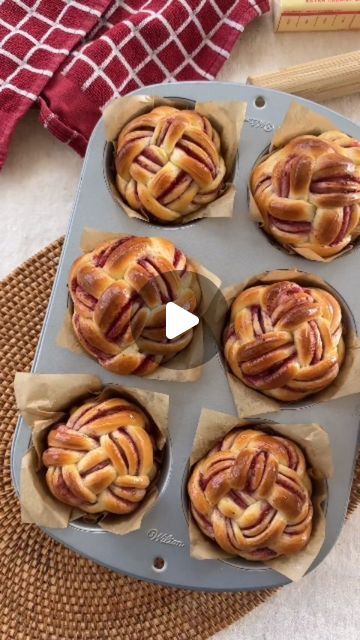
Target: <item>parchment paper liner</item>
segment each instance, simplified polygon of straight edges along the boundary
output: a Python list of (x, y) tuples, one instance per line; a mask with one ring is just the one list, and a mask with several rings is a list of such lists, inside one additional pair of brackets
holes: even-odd
[[(189, 382), (199, 379), (202, 373), (203, 365), (198, 363), (202, 361), (203, 349), (203, 338), (202, 321), (194, 328), (193, 337), (190, 343), (186, 348), (171, 359), (171, 369), (162, 364), (152, 373), (143, 377), (149, 379), (182, 382)], [(222, 282), (218, 277), (195, 260), (187, 256), (199, 275), (204, 277), (199, 279), (202, 295), (198, 311), (200, 318), (204, 315), (214, 296), (214, 290), (205, 286), (208, 279), (218, 289)], [(66, 312), (62, 326), (56, 340), (56, 344), (73, 352), (92, 357), (88, 352), (84, 350), (78, 341), (72, 327), (72, 301), (71, 306)], [(102, 243), (130, 235), (85, 228), (83, 232), (80, 244), (83, 253), (91, 252)]]
[[(339, 296), (323, 279), (318, 276), (297, 270), (288, 270), (284, 269), (261, 273), (242, 282), (226, 288), (223, 293), (229, 307), (240, 292), (250, 287), (260, 284), (268, 284), (284, 280), (291, 280), (307, 286), (319, 287), (328, 291), (336, 297), (342, 309), (342, 317), (344, 328), (343, 336), (346, 348), (344, 361), (337, 377), (329, 387), (311, 396), (306, 396), (302, 402), (308, 404), (323, 402), (360, 392), (360, 341), (354, 330), (353, 324), (348, 310)], [(239, 417), (259, 415), (281, 410), (285, 406), (295, 406), (299, 403), (285, 403), (274, 399), (247, 386), (230, 372), (223, 353), (223, 344), (222, 335), (218, 335), (217, 339), (221, 345), (221, 352), (230, 388)], [(221, 322), (219, 317), (216, 323), (217, 327), (221, 328)], [(226, 326), (223, 320), (222, 329)]]
[[(319, 135), (327, 131), (336, 130), (340, 129), (329, 119), (303, 105), (296, 102), (292, 102), (283, 122), (274, 134), (270, 147), (269, 153), (260, 157), (254, 166), (252, 172), (258, 164), (265, 160), (271, 152), (275, 151), (284, 146), (291, 140), (296, 137), (302, 135)], [(308, 247), (297, 246), (296, 250), (290, 246), (286, 246), (269, 233), (264, 228), (264, 232), (270, 240), (287, 253), (291, 255), (299, 255), (308, 260), (323, 262), (330, 262), (339, 257), (352, 250), (354, 245), (349, 245), (335, 255), (324, 258)], [(263, 219), (261, 213), (253, 195), (251, 188), (251, 175), (248, 186), (249, 200), (249, 210), (255, 222), (263, 228)]]
[[(182, 225), (192, 221), (206, 217), (232, 217), (236, 190), (233, 180), (236, 162), (236, 157), (240, 141), (241, 132), (244, 122), (247, 103), (234, 101), (228, 102), (214, 101), (202, 103), (196, 102), (194, 108), (198, 113), (208, 118), (212, 125), (220, 135), (221, 141), (221, 149), (226, 167), (225, 180), (225, 189), (222, 195), (212, 202), (192, 213), (173, 221), (163, 221), (151, 218), (151, 223), (167, 225)], [(179, 108), (191, 109), (191, 101), (178, 98), (163, 98), (158, 96), (139, 95), (118, 98), (108, 104), (103, 113), (107, 141), (116, 144), (116, 140), (122, 128), (131, 120), (161, 105), (167, 105)], [(110, 189), (115, 200), (130, 218), (139, 218), (149, 223), (149, 219), (146, 215), (134, 210), (124, 202), (115, 184), (114, 176), (109, 175), (113, 172), (108, 169)]]
[(66, 528), (71, 521), (84, 517), (89, 521), (96, 521), (103, 530), (116, 534), (123, 535), (139, 529), (143, 518), (151, 509), (158, 497), (158, 491), (156, 485), (157, 479), (134, 513), (122, 516), (110, 514), (99, 519), (95, 516), (64, 504), (54, 498), (47, 487), (41, 457), (46, 445), (46, 439), (49, 427), (62, 419), (70, 408), (92, 397), (102, 400), (117, 395), (136, 403), (149, 414), (157, 429), (157, 443), (159, 451), (163, 450), (168, 436), (168, 421), (169, 397), (164, 394), (112, 384), (104, 385), (96, 376), (84, 374), (43, 374), (17, 373), (14, 382), (16, 400), (19, 411), (32, 432), (32, 446), (24, 456), (21, 465), (20, 496), (22, 522), (31, 523), (50, 528)]
[[(191, 467), (201, 458), (221, 439), (236, 426), (255, 428), (276, 433), (292, 440), (298, 444), (305, 454), (310, 468), (309, 474), (311, 478), (313, 487), (312, 501), (314, 509), (312, 533), (308, 544), (302, 551), (291, 556), (284, 556), (262, 563), (294, 581), (299, 580), (306, 572), (320, 551), (325, 538), (325, 517), (322, 505), (327, 497), (326, 479), (331, 477), (333, 473), (331, 450), (327, 433), (318, 424), (280, 424), (268, 421), (263, 422), (244, 420), (240, 420), (236, 417), (204, 408), (201, 413), (194, 440), (190, 461)], [(221, 559), (238, 558), (229, 555), (203, 534), (190, 515), (189, 522), (190, 550), (191, 556), (197, 559)]]

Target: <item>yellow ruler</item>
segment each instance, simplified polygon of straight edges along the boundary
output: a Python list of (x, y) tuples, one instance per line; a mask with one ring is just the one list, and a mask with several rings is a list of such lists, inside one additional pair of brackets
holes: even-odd
[(274, 7), (274, 31), (321, 31), (344, 30), (355, 30), (360, 29), (360, 0), (275, 0)]

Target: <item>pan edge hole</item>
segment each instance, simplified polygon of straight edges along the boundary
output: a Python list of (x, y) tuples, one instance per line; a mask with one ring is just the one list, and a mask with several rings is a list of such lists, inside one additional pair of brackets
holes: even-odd
[(152, 567), (154, 571), (160, 572), (165, 570), (167, 565), (166, 561), (160, 556), (156, 556), (153, 560), (153, 562)]
[(265, 98), (261, 95), (260, 95), (256, 97), (254, 101), (255, 106), (260, 109), (264, 108), (266, 106), (266, 102)]

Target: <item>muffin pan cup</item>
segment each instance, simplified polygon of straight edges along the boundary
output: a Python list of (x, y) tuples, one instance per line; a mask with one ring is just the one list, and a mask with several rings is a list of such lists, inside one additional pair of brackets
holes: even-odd
[[(116, 536), (102, 531), (97, 527), (74, 521), (67, 529), (46, 529), (48, 534), (72, 549), (111, 569), (143, 579), (173, 586), (212, 591), (233, 591), (257, 589), (283, 585), (290, 580), (260, 563), (252, 563), (239, 559), (229, 561), (192, 559), (189, 552), (187, 512), (184, 489), (188, 476), (189, 457), (201, 409), (205, 407), (235, 415), (235, 409), (220, 354), (206, 364), (201, 378), (191, 383), (167, 382), (109, 373), (88, 356), (74, 353), (57, 346), (56, 341), (67, 307), (67, 278), (71, 264), (81, 254), (80, 240), (85, 226), (114, 232), (166, 237), (217, 275), (225, 287), (267, 270), (296, 268), (320, 276), (339, 293), (351, 310), (356, 328), (360, 321), (360, 300), (357, 280), (359, 253), (355, 250), (328, 264), (311, 262), (279, 251), (266, 240), (248, 212), (247, 187), (252, 166), (271, 141), (274, 133), (294, 100), (331, 119), (338, 128), (360, 139), (360, 127), (343, 117), (319, 105), (282, 93), (233, 83), (197, 82), (157, 85), (136, 92), (199, 101), (238, 100), (247, 102), (247, 112), (242, 134), (235, 176), (237, 191), (233, 218), (208, 218), (183, 226), (166, 227), (129, 218), (114, 201), (107, 185), (105, 164), (107, 149), (104, 123), (101, 119), (92, 134), (84, 164), (78, 192), (33, 367), (35, 373), (89, 373), (98, 376), (103, 384), (113, 383), (161, 392), (170, 395), (168, 462), (158, 501), (144, 519), (140, 530), (124, 536)], [(333, 454), (334, 476), (329, 480), (325, 541), (310, 570), (316, 567), (333, 547), (343, 524), (350, 492), (357, 450), (359, 427), (360, 395), (353, 395), (318, 404), (310, 398), (298, 407), (285, 406), (269, 417), (279, 423), (318, 423), (327, 430)], [(30, 443), (30, 432), (24, 420), (20, 419), (14, 437), (11, 459), (14, 487), (19, 491), (21, 460)]]
[[(99, 378), (85, 374), (35, 374), (18, 372), (15, 377), (14, 386), (17, 405), (22, 415), (32, 430), (32, 446), (22, 460), (21, 477), (21, 516), (23, 522), (32, 523), (51, 528), (67, 528), (70, 522), (80, 521), (97, 524), (102, 530), (119, 535), (125, 535), (140, 528), (142, 520), (156, 502), (163, 480), (166, 476), (169, 396), (160, 393), (131, 387), (131, 389), (113, 384), (103, 386)], [(86, 513), (79, 508), (60, 502), (50, 491), (45, 478), (46, 468), (41, 457), (48, 446), (48, 434), (53, 427), (60, 424), (67, 424), (71, 411), (90, 401), (102, 402), (114, 398), (126, 400), (137, 407), (147, 416), (149, 431), (153, 439), (153, 457), (157, 467), (155, 475), (151, 480), (142, 499), (134, 510), (127, 514), (119, 515), (112, 513)]]
[[(243, 420), (220, 412), (203, 409), (201, 413), (195, 436), (190, 461), (189, 481), (198, 464), (205, 460), (214, 446), (222, 442), (227, 435), (236, 428), (266, 433), (272, 436), (280, 436), (299, 446), (306, 459), (307, 470), (312, 486), (312, 498), (313, 512), (311, 533), (307, 545), (298, 553), (287, 556), (280, 556), (271, 560), (263, 561), (265, 565), (272, 568), (293, 580), (298, 580), (303, 576), (316, 557), (323, 543), (325, 535), (325, 517), (327, 502), (327, 479), (332, 476), (333, 470), (331, 453), (328, 436), (325, 430), (317, 424), (281, 424), (268, 420), (257, 420), (247, 419)], [(200, 559), (221, 559), (231, 562), (235, 562), (239, 559), (233, 554), (227, 552), (214, 543), (199, 527), (192, 513), (189, 517), (189, 532), (191, 553), (193, 557)], [(190, 495), (186, 501), (190, 506)], [(253, 560), (249, 562), (251, 566)]]
[[(268, 285), (287, 280), (306, 286), (321, 289), (330, 293), (337, 301), (341, 307), (342, 321), (342, 335), (345, 345), (345, 356), (337, 376), (332, 383), (318, 392), (291, 403), (292, 408), (299, 408), (310, 403), (319, 403), (360, 392), (360, 378), (358, 374), (360, 366), (360, 341), (356, 333), (356, 324), (350, 309), (338, 291), (314, 273), (297, 270), (282, 270), (268, 271), (254, 276), (249, 280), (229, 286), (222, 292), (229, 308), (227, 313), (225, 326), (229, 327), (232, 305), (240, 294), (250, 288), (260, 285)], [(282, 409), (285, 403), (252, 387), (248, 386), (233, 374), (222, 350), (222, 357), (237, 411), (239, 417), (250, 417), (254, 415), (268, 414)], [(222, 335), (217, 337), (219, 344), (223, 345), (224, 327)], [(216, 323), (220, 325), (219, 318)]]
[[(106, 136), (111, 151), (107, 158), (106, 164), (108, 184), (114, 198), (121, 208), (131, 218), (137, 218), (144, 221), (166, 226), (179, 224), (183, 225), (207, 217), (231, 217), (236, 191), (233, 181), (236, 157), (246, 110), (246, 103), (238, 101), (230, 103), (217, 101), (215, 105), (176, 98), (153, 97), (148, 95), (131, 94), (127, 97), (112, 101), (103, 113)], [(132, 209), (124, 200), (118, 191), (114, 152), (117, 148), (117, 138), (129, 120), (150, 112), (154, 109), (162, 106), (172, 106), (180, 110), (187, 109), (193, 110), (210, 121), (215, 131), (221, 134), (221, 147), (220, 152), (225, 164), (225, 174), (223, 180), (223, 187), (217, 198), (189, 213), (174, 220), (158, 219), (141, 211)]]

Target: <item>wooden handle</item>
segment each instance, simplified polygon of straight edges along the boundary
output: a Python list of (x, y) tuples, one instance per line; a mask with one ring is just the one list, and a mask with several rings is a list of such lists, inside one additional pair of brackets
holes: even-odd
[(248, 84), (272, 88), (291, 93), (320, 102), (329, 99), (349, 95), (360, 92), (360, 50), (348, 53), (321, 59), (258, 76), (252, 76), (247, 79)]

